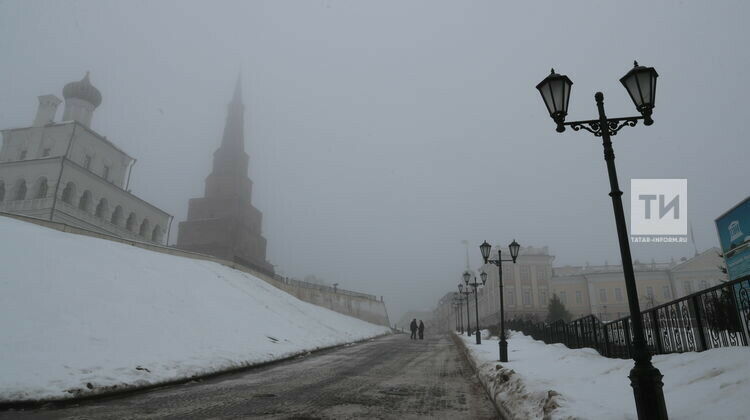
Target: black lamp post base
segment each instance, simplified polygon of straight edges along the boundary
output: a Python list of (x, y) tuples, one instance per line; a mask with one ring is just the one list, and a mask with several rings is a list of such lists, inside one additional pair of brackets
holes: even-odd
[(635, 399), (638, 418), (640, 420), (667, 420), (668, 416), (663, 391), (662, 375), (659, 370), (649, 363), (647, 366), (640, 366), (636, 365), (630, 372), (629, 376), (633, 390)]
[(500, 362), (508, 362), (508, 346), (507, 342), (503, 337), (499, 342), (499, 348)]
[(481, 334), (478, 330), (476, 333), (475, 331), (476, 340), (476, 344), (481, 344)]

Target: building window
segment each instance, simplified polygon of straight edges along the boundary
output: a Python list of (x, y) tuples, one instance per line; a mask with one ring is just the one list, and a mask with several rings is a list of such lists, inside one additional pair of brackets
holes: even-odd
[(110, 169), (110, 167), (106, 165), (105, 164), (103, 171), (103, 178), (108, 181), (109, 181)]
[(118, 205), (112, 214), (111, 221), (111, 223), (118, 226), (121, 224), (122, 216), (123, 210), (122, 212), (122, 207)]
[(615, 288), (615, 298), (617, 302), (622, 302), (623, 300), (622, 289), (620, 288)]
[(576, 291), (576, 304), (582, 304), (582, 292), (580, 291)]
[(684, 281), (683, 284), (684, 290), (686, 295), (688, 295), (692, 293), (692, 285), (691, 281)]
[(547, 291), (543, 290), (540, 290), (539, 293), (539, 302), (540, 306), (546, 306), (547, 304)]
[(669, 286), (663, 286), (663, 296), (665, 299), (669, 299), (671, 294)]
[(559, 297), (561, 302), (565, 305), (567, 304), (567, 300), (566, 293), (565, 291), (561, 291), (560, 293), (559, 291)]
[(14, 200), (25, 200), (27, 191), (26, 183), (25, 180), (20, 180), (17, 184), (15, 191)]
[(156, 225), (153, 230), (152, 233), (152, 241), (159, 243), (161, 243), (163, 238), (163, 233), (161, 227), (158, 225)]
[(648, 286), (647, 288), (646, 286), (646, 295), (649, 297), (647, 298), (653, 299), (654, 295), (653, 287)]
[(600, 292), (600, 302), (607, 302), (607, 293), (606, 289), (601, 288), (599, 292)]
[(509, 305), (514, 306), (516, 305), (516, 298), (515, 289), (513, 288), (508, 288), (506, 292), (507, 298)]
[(42, 157), (46, 157), (50, 156), (51, 150), (50, 148), (46, 148), (42, 150), (44, 151), (43, 152)]
[(43, 177), (38, 181), (37, 192), (36, 197), (37, 199), (46, 198), (48, 190), (48, 183), (47, 178)]
[(19, 159), (20, 160), (25, 160), (27, 156), (27, 150), (23, 150), (20, 152)]
[(90, 169), (92, 159), (90, 155), (85, 155), (83, 164), (84, 168), (89, 169)]
[(3, 181), (0, 181), (0, 201), (1, 203), (4, 199), (5, 193), (5, 185)]
[(521, 265), (520, 268), (520, 278), (522, 282), (526, 283), (530, 283), (531, 281), (531, 273), (530, 266), (526, 265)]
[(76, 185), (69, 181), (63, 191), (62, 198), (61, 196), (62, 201), (68, 204), (72, 204), (73, 197), (75, 193), (75, 186)]
[(140, 226), (139, 233), (139, 235), (145, 238), (146, 238), (148, 234), (150, 231), (150, 224), (148, 220), (145, 217)]
[(502, 268), (503, 276), (503, 282), (504, 284), (513, 283), (514, 281), (514, 273), (513, 266), (509, 264), (505, 264)]
[(523, 305), (531, 305), (531, 291), (528, 289), (524, 289), (523, 292)]
[(136, 224), (136, 218), (135, 214), (131, 212), (126, 222), (126, 229), (131, 232), (134, 232)]
[(88, 212), (90, 208), (92, 199), (90, 191), (86, 190), (82, 195), (79, 202), (79, 209), (83, 211)]
[(535, 266), (535, 272), (537, 280), (538, 281), (546, 281), (547, 279), (547, 272), (546, 267), (542, 266)]
[(95, 216), (98, 218), (103, 219), (108, 207), (108, 203), (106, 199), (102, 198), (98, 204), (95, 211)]

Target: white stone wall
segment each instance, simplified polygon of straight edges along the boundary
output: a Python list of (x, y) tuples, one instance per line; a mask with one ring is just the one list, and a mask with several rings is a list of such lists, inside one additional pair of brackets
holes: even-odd
[[(123, 237), (165, 243), (170, 215), (166, 213), (122, 189), (116, 187), (102, 178), (94, 175), (75, 163), (66, 161), (58, 194), (59, 208), (63, 214), (58, 217), (71, 216), (86, 224), (80, 227), (89, 228), (96, 227)], [(65, 196), (65, 189), (71, 185), (72, 194)], [(120, 217), (113, 218), (118, 210)], [(82, 200), (87, 201), (88, 205), (82, 205)], [(101, 205), (101, 212), (96, 212)], [(88, 191), (88, 199), (84, 199)], [(67, 220), (71, 224), (76, 224), (72, 221)]]
[[(101, 177), (105, 177), (105, 167), (109, 167), (108, 181), (121, 188), (125, 188), (129, 168), (133, 159), (111, 143), (88, 128), (75, 122), (69, 122), (40, 127), (32, 127), (8, 130), (3, 130), (3, 144), (0, 150), (0, 163), (22, 160), (31, 160), (62, 156), (68, 153), (68, 158), (82, 166), (86, 164), (87, 156), (91, 160), (89, 167), (90, 171)], [(72, 138), (72, 145), (67, 149)]]
[[(55, 203), (55, 210), (52, 220), (105, 233), (115, 234), (124, 238), (151, 241), (162, 244), (166, 242), (167, 231), (170, 217), (168, 214), (87, 170), (73, 162), (66, 160), (64, 165)], [(5, 191), (0, 206), (0, 211), (22, 214), (49, 220), (58, 178), (60, 173), (62, 157), (0, 163), (0, 184), (4, 186)], [(16, 199), (18, 187), (23, 181), (26, 185), (26, 193), (22, 199)], [(39, 195), (40, 181), (46, 179), (47, 191), (43, 196)], [(113, 214), (119, 206), (121, 217), (113, 222)], [(97, 214), (97, 209), (101, 202), (101, 211)], [(127, 223), (132, 214), (132, 224)], [(70, 193), (65, 192), (70, 184)], [(87, 197), (82, 204), (83, 195)]]
[(122, 189), (126, 187), (127, 172), (133, 159), (110, 143), (100, 137), (96, 133), (85, 127), (77, 126), (76, 133), (69, 153), (68, 158), (82, 166), (85, 166), (87, 156), (92, 159), (88, 170), (101, 177), (105, 177), (105, 166), (109, 168), (108, 181), (113, 183)]

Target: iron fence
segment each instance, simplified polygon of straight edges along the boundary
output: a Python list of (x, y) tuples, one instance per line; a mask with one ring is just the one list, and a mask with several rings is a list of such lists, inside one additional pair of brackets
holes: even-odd
[[(648, 349), (653, 354), (681, 353), (691, 351), (701, 351), (722, 347), (747, 346), (750, 339), (750, 276), (709, 288), (641, 312)], [(569, 322), (559, 321), (548, 323), (540, 323), (527, 320), (512, 320), (507, 323), (508, 328), (520, 331), (546, 343), (562, 343), (571, 348), (593, 347), (603, 356), (613, 358), (631, 358), (632, 323), (629, 316), (609, 322), (602, 322), (593, 314)]]
[(304, 281), (278, 275), (273, 275), (273, 278), (277, 281), (299, 287), (318, 290), (327, 292), (356, 297), (364, 298), (369, 300), (378, 301), (383, 299), (378, 299), (378, 297), (374, 295), (352, 291), (336, 287), (314, 283)]

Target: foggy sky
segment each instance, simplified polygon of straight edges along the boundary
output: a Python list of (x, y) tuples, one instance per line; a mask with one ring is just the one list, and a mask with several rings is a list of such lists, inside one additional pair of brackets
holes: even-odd
[[(135, 194), (176, 216), (169, 242), (175, 242), (178, 222), (185, 219), (188, 199), (201, 196), (213, 153), (218, 146), (235, 79), (241, 67), (246, 108), (246, 149), (249, 153), (254, 205), (263, 212), (269, 259), (283, 275), (301, 277), (311, 273), (347, 288), (384, 296), (393, 322), (407, 309), (431, 309), (439, 297), (454, 289), (464, 264), (464, 238), (471, 243), (472, 266), (479, 264), (478, 244), (485, 240), (504, 245), (514, 238), (523, 245), (549, 246), (556, 265), (620, 263), (601, 141), (586, 133), (557, 133), (534, 86), (554, 68), (574, 80), (568, 120), (595, 118), (594, 92), (604, 91), (608, 116), (638, 115), (618, 79), (632, 67), (633, 59), (657, 69), (659, 76), (653, 127), (624, 128), (613, 140), (628, 219), (630, 178), (688, 178), (688, 213), (700, 250), (718, 245), (713, 219), (748, 195), (748, 84), (750, 3), (738, 1), (621, 2), (363, 1), (318, 0), (230, 2), (0, 1), (0, 128), (29, 126), (41, 94), (61, 95), (63, 85), (91, 71), (91, 82), (102, 92), (103, 103), (94, 113), (92, 128), (138, 159), (129, 185)], [(692, 245), (632, 244), (634, 259), (662, 261), (694, 254)]]

